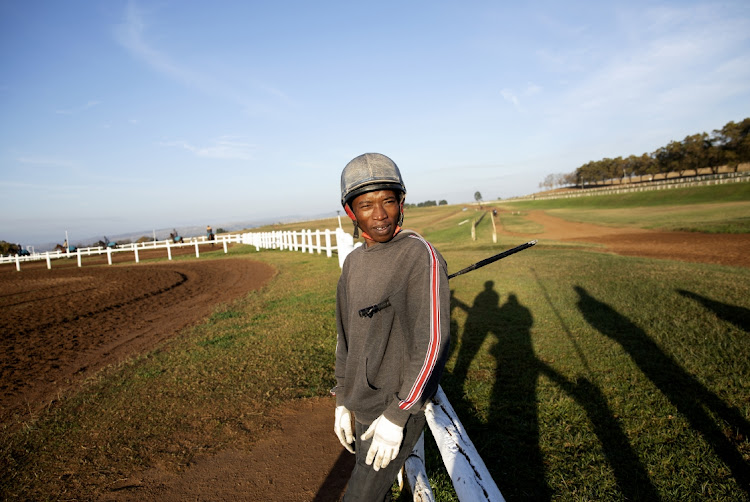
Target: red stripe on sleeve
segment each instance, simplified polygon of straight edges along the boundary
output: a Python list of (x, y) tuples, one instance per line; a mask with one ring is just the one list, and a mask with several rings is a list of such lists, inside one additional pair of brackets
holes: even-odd
[(430, 260), (430, 313), (429, 342), (424, 361), (421, 369), (407, 397), (399, 403), (400, 410), (408, 410), (419, 400), (431, 375), (437, 360), (441, 342), (441, 325), (439, 295), (440, 288), (439, 261), (433, 246), (419, 236), (412, 235), (411, 238), (416, 238), (425, 245), (428, 251)]

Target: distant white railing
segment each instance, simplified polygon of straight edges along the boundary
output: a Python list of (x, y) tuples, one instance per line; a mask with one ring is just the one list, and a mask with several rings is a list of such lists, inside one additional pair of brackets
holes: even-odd
[(264, 249), (276, 249), (297, 251), (321, 254), (324, 250), (328, 258), (332, 257), (333, 252), (337, 251), (340, 267), (343, 267), (343, 263), (348, 253), (362, 243), (354, 244), (353, 236), (339, 227), (333, 230), (328, 229), (322, 230), (305, 230), (295, 231), (291, 230), (260, 232), (250, 232), (241, 234), (241, 243), (255, 246), (257, 250)]
[(536, 194), (506, 199), (498, 202), (514, 202), (530, 200), (544, 200), (566, 198), (573, 198), (600, 195), (621, 194), (626, 193), (669, 189), (732, 183), (750, 181), (750, 172), (737, 172), (733, 173), (710, 174), (678, 178), (670, 178), (662, 180), (644, 181), (637, 183), (626, 183), (603, 186), (587, 186), (586, 188), (563, 191), (547, 194)]
[(206, 236), (184, 239), (184, 242), (175, 242), (171, 239), (160, 241), (150, 241), (139, 243), (122, 244), (112, 247), (97, 247), (77, 248), (73, 251), (51, 251), (40, 253), (32, 253), (28, 256), (18, 256), (0, 257), (0, 264), (7, 263), (15, 263), (17, 270), (21, 271), (21, 263), (46, 260), (48, 270), (53, 260), (64, 258), (76, 258), (78, 266), (82, 267), (82, 257), (92, 256), (107, 255), (108, 264), (112, 265), (112, 253), (133, 252), (136, 264), (140, 261), (139, 252), (147, 250), (162, 249), (166, 250), (168, 259), (172, 260), (172, 249), (191, 246), (195, 248), (196, 257), (200, 256), (199, 246), (204, 244), (223, 245), (224, 253), (228, 252), (228, 244), (234, 242), (240, 243), (240, 234), (224, 234), (215, 236), (213, 241), (208, 240)]

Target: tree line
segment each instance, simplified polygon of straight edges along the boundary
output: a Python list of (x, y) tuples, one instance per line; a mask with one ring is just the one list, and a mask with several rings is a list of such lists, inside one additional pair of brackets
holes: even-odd
[(750, 162), (750, 118), (746, 118), (738, 123), (731, 121), (720, 129), (716, 129), (709, 134), (704, 132), (687, 136), (681, 141), (673, 141), (651, 153), (591, 161), (577, 168), (572, 173), (550, 174), (539, 184), (540, 188), (551, 189), (557, 186), (571, 186), (582, 187), (595, 184), (605, 184), (614, 180), (625, 182), (626, 178), (633, 182), (633, 177), (650, 176), (675, 172), (681, 177), (692, 171), (697, 175), (698, 169), (709, 168), (713, 174), (718, 173), (720, 166), (726, 166), (735, 173), (740, 163)]
[(429, 207), (441, 205), (446, 205), (448, 204), (447, 200), (440, 200), (439, 202), (434, 200), (429, 200), (421, 202), (415, 204), (413, 203), (404, 203), (404, 207), (408, 208), (421, 207)]

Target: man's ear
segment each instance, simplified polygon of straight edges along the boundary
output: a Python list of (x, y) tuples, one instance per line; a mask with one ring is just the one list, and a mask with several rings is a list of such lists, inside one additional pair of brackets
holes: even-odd
[(345, 210), (348, 216), (354, 221), (356, 221), (356, 217), (351, 208), (350, 209), (350, 205), (347, 203), (344, 207)]

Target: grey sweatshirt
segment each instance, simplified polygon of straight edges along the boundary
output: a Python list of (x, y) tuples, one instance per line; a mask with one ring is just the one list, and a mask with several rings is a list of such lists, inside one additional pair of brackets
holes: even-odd
[[(346, 406), (360, 423), (368, 424), (382, 414), (393, 423), (404, 426), (410, 414), (418, 413), (435, 393), (448, 353), (450, 334), (450, 298), (446, 263), (440, 254), (418, 234), (403, 230), (390, 241), (367, 248), (363, 246), (352, 251), (346, 258), (338, 284), (336, 317), (338, 334), (335, 373), (337, 384), (333, 391), (338, 405)], [(359, 310), (378, 304), (382, 307), (371, 316), (360, 316)], [(382, 304), (387, 299), (389, 306)]]

